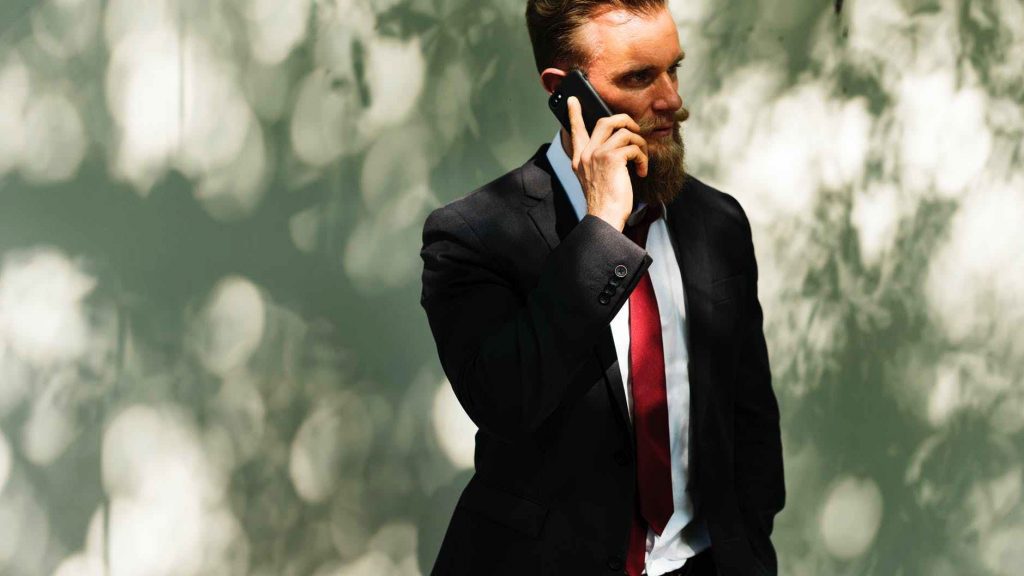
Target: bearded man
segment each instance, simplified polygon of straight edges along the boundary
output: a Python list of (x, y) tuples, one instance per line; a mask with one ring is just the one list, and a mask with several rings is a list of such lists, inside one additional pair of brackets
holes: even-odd
[(529, 0), (526, 18), (541, 84), (551, 94), (570, 70), (580, 68), (615, 115), (602, 119), (588, 135), (576, 98), (568, 99), (572, 130), (563, 129), (520, 167), (428, 215), (423, 232), (422, 299), (443, 368), (460, 403), (477, 426), (475, 473), (460, 496), (432, 572), (439, 575), (776, 575), (778, 561), (769, 535), (785, 500), (778, 404), (774, 395), (757, 288), (757, 268), (749, 223), (738, 201), (685, 173), (681, 124), (688, 116), (678, 93), (677, 69), (684, 57), (676, 27), (664, 0)]

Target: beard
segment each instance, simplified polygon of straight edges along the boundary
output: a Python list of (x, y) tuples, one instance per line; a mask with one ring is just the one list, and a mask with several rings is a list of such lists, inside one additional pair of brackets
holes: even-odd
[[(689, 116), (688, 110), (683, 106), (675, 115), (671, 137), (658, 139), (647, 136), (648, 144), (648, 172), (646, 177), (636, 176), (634, 165), (630, 163), (630, 175), (634, 193), (634, 203), (641, 201), (650, 204), (661, 202), (667, 205), (681, 192), (683, 184), (687, 176), (685, 164), (685, 147), (682, 137), (682, 124)], [(657, 125), (665, 123), (656, 119), (638, 122), (643, 134), (649, 134)]]

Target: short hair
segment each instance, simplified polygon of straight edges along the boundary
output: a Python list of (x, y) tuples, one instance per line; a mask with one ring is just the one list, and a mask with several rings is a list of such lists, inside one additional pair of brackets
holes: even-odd
[(666, 0), (528, 0), (526, 10), (526, 21), (538, 72), (550, 67), (581, 67), (586, 65), (589, 59), (586, 50), (577, 43), (576, 32), (601, 8), (624, 9), (637, 14), (647, 14), (666, 6)]

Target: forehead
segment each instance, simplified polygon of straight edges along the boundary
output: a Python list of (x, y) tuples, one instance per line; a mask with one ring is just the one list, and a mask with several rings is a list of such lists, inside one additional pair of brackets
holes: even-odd
[(655, 12), (638, 14), (622, 9), (604, 9), (594, 14), (579, 30), (579, 40), (591, 58), (591, 66), (601, 68), (627, 68), (631, 66), (674, 61), (681, 51), (676, 25), (668, 9), (663, 7)]

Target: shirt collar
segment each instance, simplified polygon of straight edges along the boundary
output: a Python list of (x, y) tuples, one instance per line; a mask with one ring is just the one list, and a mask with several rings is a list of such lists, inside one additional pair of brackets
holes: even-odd
[[(572, 169), (571, 160), (567, 155), (562, 145), (561, 136), (561, 131), (557, 131), (549, 147), (546, 155), (559, 181), (566, 192), (579, 221), (586, 215), (586, 200), (580, 183)], [(640, 201), (636, 208), (627, 220), (627, 224), (632, 225), (640, 218), (646, 207), (646, 203)], [(661, 219), (665, 217), (664, 203)]]

